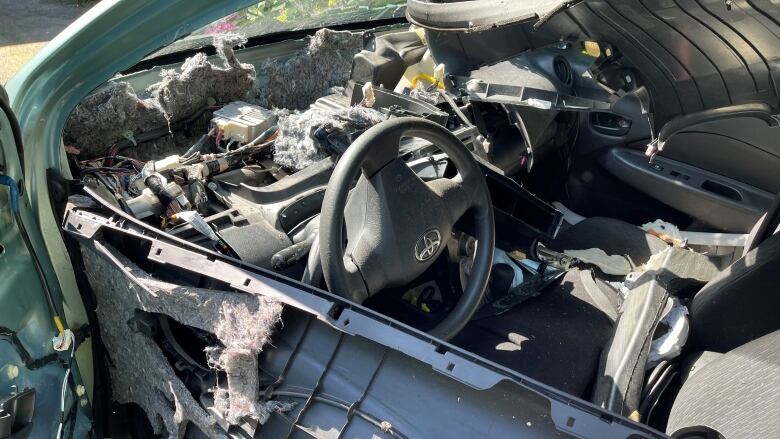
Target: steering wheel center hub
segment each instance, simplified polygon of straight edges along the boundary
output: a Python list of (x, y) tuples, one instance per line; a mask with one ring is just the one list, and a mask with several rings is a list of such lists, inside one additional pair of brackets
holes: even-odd
[(436, 228), (431, 228), (426, 231), (416, 242), (414, 250), (414, 257), (420, 262), (425, 262), (431, 259), (438, 251), (442, 244), (442, 239), (441, 232)]

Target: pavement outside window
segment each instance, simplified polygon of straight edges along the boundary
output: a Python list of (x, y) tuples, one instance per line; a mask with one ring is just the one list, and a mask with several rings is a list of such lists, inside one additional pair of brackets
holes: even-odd
[(78, 3), (74, 0), (0, 0), (0, 62), (0, 84), (5, 84), (10, 78), (17, 71), (52, 39), (91, 7), (95, 2), (82, 2)]

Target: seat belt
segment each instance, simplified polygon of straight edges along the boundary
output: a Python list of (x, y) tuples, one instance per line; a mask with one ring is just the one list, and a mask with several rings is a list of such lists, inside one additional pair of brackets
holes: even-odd
[(584, 289), (594, 302), (597, 308), (601, 311), (614, 323), (617, 321), (618, 315), (618, 311), (595, 280), (593, 272), (590, 270), (580, 270), (580, 280)]

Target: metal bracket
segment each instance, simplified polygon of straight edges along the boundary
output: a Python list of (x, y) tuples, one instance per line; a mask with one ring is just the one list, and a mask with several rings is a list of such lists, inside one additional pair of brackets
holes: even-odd
[(548, 265), (561, 270), (568, 270), (573, 265), (579, 262), (577, 259), (562, 253), (550, 249), (538, 242), (535, 248), (536, 258), (540, 261)]
[(19, 392), (16, 386), (12, 386), (12, 390), (10, 394), (0, 399), (0, 439), (9, 438), (18, 435), (24, 437), (19, 433), (24, 429), (30, 428), (32, 419), (35, 411), (35, 402), (36, 398), (35, 389), (28, 388)]

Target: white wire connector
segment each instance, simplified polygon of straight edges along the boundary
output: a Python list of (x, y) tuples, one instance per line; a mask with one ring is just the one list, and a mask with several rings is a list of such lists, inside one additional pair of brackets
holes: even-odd
[(362, 90), (363, 94), (363, 98), (361, 103), (366, 107), (370, 108), (374, 106), (376, 101), (372, 82), (367, 82), (363, 85)]
[(433, 76), (436, 82), (434, 85), (438, 88), (440, 84), (443, 85), (444, 83), (446, 67), (445, 64), (441, 63), (434, 67)]
[(70, 329), (64, 329), (64, 331), (56, 336), (52, 339), (53, 349), (56, 351), (61, 352), (69, 350), (71, 346), (75, 343), (75, 337), (73, 333)]

